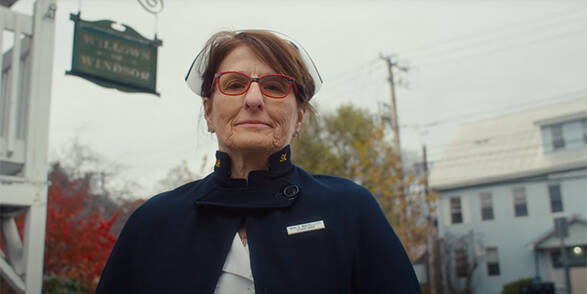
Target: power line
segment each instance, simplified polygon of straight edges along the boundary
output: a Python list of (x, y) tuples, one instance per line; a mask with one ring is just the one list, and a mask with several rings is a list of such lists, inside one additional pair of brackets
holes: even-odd
[[(535, 104), (547, 101), (552, 102), (567, 102), (587, 97), (587, 89), (581, 89), (575, 91), (566, 93), (561, 95), (547, 97), (545, 98), (528, 101), (522, 103), (505, 106), (498, 109), (487, 111), (479, 111), (457, 116), (450, 117), (418, 124), (410, 124), (402, 125), (401, 128), (429, 128), (448, 123), (465, 120), (469, 118), (478, 118), (483, 115), (485, 119), (489, 118), (494, 114), (502, 114), (513, 113), (512, 110), (517, 110), (525, 106), (536, 106)], [(505, 113), (502, 111), (509, 111)]]
[(482, 146), (483, 142), (481, 141), (498, 141), (510, 137), (515, 137), (519, 139), (525, 135), (534, 135), (540, 132), (534, 129), (533, 130), (529, 130), (498, 135), (496, 136), (484, 136), (473, 140), (467, 141), (460, 141), (459, 144), (450, 144), (449, 147), (443, 148), (444, 147), (434, 148), (434, 153), (442, 153), (459, 151), (463, 150), (467, 150), (475, 147), (476, 146)]
[[(513, 148), (506, 148), (494, 151), (473, 153), (467, 155), (461, 156), (454, 156), (428, 162), (435, 163), (442, 163), (441, 167), (460, 166), (460, 165), (469, 164), (483, 160), (487, 160), (495, 158), (496, 155), (499, 155), (501, 159), (514, 157), (519, 158), (520, 156), (519, 152), (532, 149), (537, 151), (541, 150), (535, 150), (544, 145), (542, 144), (533, 144), (529, 145), (520, 146)], [(584, 143), (583, 138), (577, 139), (565, 140), (565, 143)], [(466, 161), (466, 159), (470, 159), (472, 158), (478, 159), (475, 161)]]
[[(579, 90), (560, 95), (548, 97), (511, 105), (505, 106), (501, 108), (489, 111), (481, 111), (425, 123), (421, 124), (413, 124), (400, 126), (403, 129), (427, 129), (441, 125), (464, 120), (471, 118), (479, 118), (483, 116), (483, 120), (494, 118), (497, 114), (502, 115), (515, 114), (513, 110), (520, 111), (521, 108), (531, 109), (536, 108), (536, 104), (539, 104), (543, 102), (553, 102), (558, 103), (563, 102), (567, 102), (584, 98), (587, 93), (587, 90)], [(508, 137), (536, 133), (536, 130), (529, 130), (527, 131), (517, 132), (499, 135), (497, 136), (485, 136), (483, 139), (495, 140)], [(445, 148), (446, 144), (433, 144), (428, 146), (431, 150), (432, 157), (436, 157), (438, 153), (442, 153), (448, 150), (455, 150), (454, 145), (450, 145), (449, 149)], [(465, 144), (469, 143), (474, 144), (476, 140), (474, 140), (461, 142), (461, 144)], [(470, 148), (470, 145), (462, 145), (463, 149)], [(527, 108), (526, 106), (532, 106), (531, 108)], [(578, 96), (577, 94), (583, 94)]]
[[(487, 50), (482, 50), (468, 55), (445, 58), (439, 58), (438, 53), (435, 53), (433, 62), (424, 62), (424, 64), (444, 63), (452, 61), (458, 61), (463, 59), (482, 55), (493, 54), (500, 51), (522, 47), (544, 41), (562, 38), (587, 32), (587, 28), (579, 28), (581, 29), (568, 30), (558, 34), (546, 36), (546, 37), (524, 41), (519, 37), (523, 34), (517, 33), (519, 34), (510, 35), (509, 38), (515, 38), (515, 43), (511, 45), (501, 46)], [(349, 81), (353, 81), (360, 77), (364, 76), (360, 71), (369, 70), (371, 74), (377, 64), (377, 59), (371, 59), (361, 66), (357, 71), (347, 72), (337, 76), (331, 79), (331, 84), (343, 84), (352, 86), (355, 83), (349, 83)], [(485, 42), (478, 43), (476, 47), (482, 46), (486, 43), (490, 42), (495, 43), (500, 43), (504, 38), (494, 40), (485, 40)], [(543, 27), (547, 29), (551, 29), (553, 24), (548, 24), (545, 26), (539, 26), (538, 28)], [(583, 18), (573, 19), (571, 21), (579, 20), (583, 20)], [(467, 49), (466, 45), (465, 47), (461, 47), (461, 49)], [(427, 46), (429, 51), (431, 46)], [(554, 14), (559, 14), (563, 12), (559, 12)], [(573, 11), (577, 11), (574, 8)], [(454, 53), (454, 47), (452, 53)]]
[(485, 136), (476, 138), (469, 141), (460, 141), (457, 145), (453, 144), (442, 144), (428, 145), (429, 149), (431, 149), (430, 154), (432, 155), (429, 157), (440, 157), (448, 152), (465, 151), (476, 146), (480, 140), (498, 141), (506, 139), (509, 137), (518, 137), (518, 138), (526, 136), (527, 137), (538, 135), (540, 131), (535, 129), (533, 130), (529, 130), (504, 134), (493, 136)]
[(480, 30), (462, 35), (454, 38), (428, 44), (411, 49), (405, 50), (405, 52), (430, 51), (443, 45), (457, 42), (461, 42), (477, 38), (481, 38), (495, 33), (500, 31), (521, 25), (532, 25), (536, 22), (543, 24), (547, 21), (557, 18), (559, 16), (567, 16), (576, 12), (584, 13), (587, 11), (586, 7), (583, 6), (579, 7), (575, 7), (571, 9), (567, 9), (550, 14), (543, 15), (522, 21), (515, 22), (491, 28)]
[[(483, 50), (472, 54), (447, 58), (438, 58), (438, 56), (434, 56), (434, 61), (430, 62), (424, 62), (424, 64), (444, 63), (454, 61), (460, 61), (463, 59), (477, 56), (481, 56), (489, 54), (493, 54), (500, 51), (522, 47), (544, 41), (563, 38), (587, 32), (587, 28), (583, 28), (579, 29), (565, 31), (561, 34), (552, 35), (544, 38), (534, 39), (523, 42), (518, 42), (508, 46), (503, 46), (488, 50)], [(372, 74), (376, 65), (375, 60), (372, 60), (360, 67), (358, 71), (353, 72), (349, 72), (339, 76), (339, 78), (334, 78), (334, 81), (330, 84), (344, 84), (352, 87), (357, 83), (349, 83), (352, 81), (356, 81), (358, 77), (362, 77), (366, 75), (360, 73), (360, 71), (369, 70), (369, 73)], [(330, 88), (342, 92), (345, 88)], [(344, 93), (348, 95), (348, 90)], [(360, 90), (356, 90), (352, 93), (354, 93)], [(363, 88), (359, 89), (363, 91)]]
[[(470, 41), (471, 44), (464, 44), (460, 46), (436, 49), (437, 48), (432, 47), (428, 50), (437, 50), (437, 52), (433, 52), (426, 54), (420, 54), (412, 55), (412, 57), (419, 57), (431, 56), (436, 59), (440, 54), (440, 56), (472, 48), (475, 49), (480, 47), (484, 48), (488, 45), (499, 44), (512, 40), (517, 41), (524, 37), (534, 37), (543, 36), (547, 33), (551, 34), (553, 33), (568, 32), (560, 29), (565, 27), (554, 27), (550, 24), (547, 25), (540, 26), (531, 31), (522, 31), (514, 32), (500, 36), (496, 38), (490, 38), (474, 41)], [(581, 28), (585, 29), (583, 21), (585, 17), (576, 18), (576, 24), (581, 24)], [(541, 33), (538, 35), (533, 33)], [(539, 38), (538, 40), (543, 40)]]
[(580, 28), (582, 29), (569, 30), (559, 34), (537, 39), (529, 40), (525, 42), (517, 42), (512, 45), (508, 46), (502, 46), (494, 49), (488, 50), (484, 50), (478, 51), (472, 54), (446, 58), (438, 58), (437, 56), (433, 58), (433, 61), (423, 62), (423, 64), (428, 64), (443, 63), (455, 61), (462, 61), (463, 59), (480, 56), (485, 56), (493, 54), (501, 51), (518, 48), (534, 44), (545, 41), (549, 41), (568, 37), (587, 33), (587, 28)]
[(356, 78), (356, 76), (362, 76), (360, 72), (368, 70), (371, 72), (374, 66), (380, 66), (379, 59), (375, 58), (373, 58), (358, 66), (358, 69), (354, 71), (347, 71), (331, 77), (332, 84), (335, 84), (350, 80)]

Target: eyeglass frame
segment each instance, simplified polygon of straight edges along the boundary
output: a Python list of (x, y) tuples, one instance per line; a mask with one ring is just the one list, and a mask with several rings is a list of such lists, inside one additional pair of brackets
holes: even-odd
[[(223, 94), (229, 96), (239, 96), (247, 93), (251, 86), (252, 82), (257, 82), (259, 86), (260, 91), (262, 95), (274, 99), (282, 99), (288, 96), (291, 92), (292, 88), (294, 88), (294, 92), (297, 92), (296, 87), (292, 87), (295, 85), (295, 79), (287, 75), (275, 73), (267, 74), (256, 77), (252, 77), (245, 73), (237, 71), (225, 71), (223, 72), (219, 72), (214, 75), (214, 79), (211, 86), (211, 93), (214, 89), (214, 84), (218, 84), (218, 90)], [(236, 94), (229, 94), (222, 91), (219, 82), (217, 82), (221, 76), (230, 73), (234, 73), (243, 75), (249, 78), (249, 82), (247, 87), (242, 93)], [(283, 96), (278, 97), (269, 95), (266, 94), (261, 86), (261, 79), (268, 76), (280, 76), (285, 78), (289, 81), (289, 85), (287, 93)]]

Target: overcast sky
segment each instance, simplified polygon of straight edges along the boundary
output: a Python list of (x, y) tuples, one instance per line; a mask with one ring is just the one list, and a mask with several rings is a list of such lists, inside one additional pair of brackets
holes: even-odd
[[(111, 19), (131, 26), (150, 39), (155, 34), (155, 19), (134, 0), (58, 0), (50, 134), (50, 153), (54, 157), (75, 138), (89, 146), (106, 160), (124, 166), (123, 176), (137, 181), (143, 186), (136, 196), (149, 197), (156, 193), (154, 184), (165, 175), (168, 169), (187, 159), (192, 170), (199, 171), (204, 156), (212, 157), (216, 148), (215, 137), (206, 133), (201, 111), (201, 99), (189, 90), (183, 79), (195, 55), (210, 35), (222, 29), (264, 28), (285, 33), (300, 42), (312, 56), (325, 82), (322, 91), (312, 99), (323, 114), (347, 102), (375, 111), (379, 102), (390, 103), (385, 64), (378, 54), (398, 54), (399, 60), (410, 65), (410, 72), (400, 75), (405, 85), (397, 90), (398, 106), (403, 148), (419, 150), (422, 143), (428, 144), (432, 160), (440, 158), (444, 144), (450, 139), (459, 123), (542, 105), (587, 97), (587, 1), (259, 1), (208, 1), (166, 0), (158, 19), (157, 33), (164, 45), (159, 49), (158, 96), (146, 94), (130, 94), (100, 87), (80, 78), (63, 74), (71, 68), (73, 23), (68, 16), (80, 8), (83, 20)], [(13, 8), (30, 14), (33, 0), (20, 0)]]

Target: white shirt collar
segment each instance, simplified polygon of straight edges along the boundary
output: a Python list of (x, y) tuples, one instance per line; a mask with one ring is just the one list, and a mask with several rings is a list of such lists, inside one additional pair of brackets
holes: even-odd
[(247, 245), (243, 246), (243, 245), (237, 232), (234, 237), (231, 248), (226, 259), (225, 263), (223, 267), (223, 271), (237, 275), (247, 279), (253, 281), (250, 263), (249, 250)]

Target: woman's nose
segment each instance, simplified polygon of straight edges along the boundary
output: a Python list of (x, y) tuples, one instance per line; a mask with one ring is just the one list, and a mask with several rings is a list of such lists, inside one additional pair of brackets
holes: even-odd
[(245, 95), (244, 98), (245, 107), (248, 109), (259, 109), (259, 110), (263, 108), (264, 100), (263, 94), (261, 93), (260, 86), (258, 82), (252, 82), (249, 89)]

